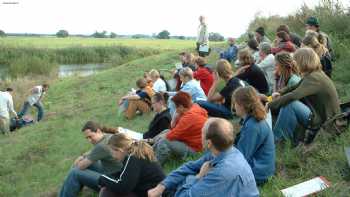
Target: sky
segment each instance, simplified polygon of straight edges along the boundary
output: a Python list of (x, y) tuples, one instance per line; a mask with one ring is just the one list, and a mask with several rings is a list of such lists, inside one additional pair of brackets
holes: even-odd
[[(294, 12), (304, 3), (311, 7), (317, 5), (319, 0), (219, 0), (0, 0), (0, 29), (8, 33), (34, 33), (55, 34), (58, 30), (63, 29), (67, 30), (71, 34), (84, 34), (89, 35), (97, 31), (101, 31), (114, 32), (121, 35), (128, 34), (147, 34), (158, 33), (163, 30), (167, 30), (173, 35), (196, 36), (199, 22), (197, 18), (201, 15), (206, 16), (209, 30), (211, 32), (217, 32), (227, 37), (238, 37), (246, 31), (249, 23), (254, 17), (256, 13), (260, 13), (265, 16), (274, 15), (279, 15), (284, 16)], [(345, 5), (349, 4), (349, 0), (342, 0)]]

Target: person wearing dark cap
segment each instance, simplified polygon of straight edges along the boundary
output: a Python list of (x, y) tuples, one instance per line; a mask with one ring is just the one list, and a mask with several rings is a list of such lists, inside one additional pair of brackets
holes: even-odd
[(259, 44), (263, 42), (271, 43), (271, 41), (266, 37), (264, 27), (258, 27), (255, 31), (255, 35), (256, 39)]
[(332, 45), (332, 43), (328, 35), (320, 30), (320, 26), (319, 21), (316, 17), (312, 16), (310, 16), (306, 21), (306, 30), (309, 31), (309, 30), (317, 32), (320, 35), (319, 38), (318, 37), (320, 43), (327, 47), (328, 50), (331, 55), (332, 60), (334, 60), (335, 57)]

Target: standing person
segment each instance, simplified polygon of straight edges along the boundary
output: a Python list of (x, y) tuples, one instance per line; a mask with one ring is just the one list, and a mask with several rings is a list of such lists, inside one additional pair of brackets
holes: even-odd
[[(206, 22), (206, 18), (204, 16), (200, 16), (199, 18), (200, 24), (198, 28), (198, 33), (196, 45), (197, 47), (197, 51), (199, 55), (199, 56), (204, 57), (208, 55), (209, 53), (209, 34), (208, 27)], [(201, 46), (206, 46), (208, 47), (208, 51), (200, 51)]]
[(159, 134), (163, 131), (170, 128), (171, 118), (170, 110), (167, 107), (167, 98), (166, 94), (156, 93), (152, 98), (152, 107), (156, 114), (153, 119), (150, 123), (148, 129), (148, 131), (143, 134), (143, 139), (146, 139), (153, 138)]
[(172, 156), (176, 156), (180, 158), (184, 158), (188, 156), (192, 155), (196, 152), (202, 151), (201, 130), (204, 124), (208, 117), (207, 112), (202, 108), (196, 104), (192, 103), (190, 94), (180, 91), (171, 99), (174, 103), (176, 107), (176, 112), (171, 122), (171, 129), (158, 135), (154, 138), (155, 143), (153, 146), (158, 160), (162, 165)]
[(240, 64), (240, 68), (236, 71), (236, 77), (247, 82), (249, 84), (255, 88), (260, 92), (258, 93), (267, 94), (269, 91), (269, 87), (264, 72), (256, 65), (252, 55), (250, 51), (246, 49), (244, 50), (239, 51), (238, 56)]
[[(237, 88), (245, 85), (243, 81), (236, 77), (234, 75), (231, 64), (226, 60), (222, 59), (217, 62), (216, 66), (216, 70), (214, 73), (214, 82), (208, 93), (208, 101), (201, 101), (197, 102), (201, 107), (207, 110), (209, 116), (215, 117), (219, 117), (227, 119), (233, 119), (233, 114), (231, 110), (231, 98), (234, 90)], [(216, 92), (220, 82), (221, 78), (226, 84), (223, 89), (222, 88), (220, 92)]]
[(289, 36), (291, 41), (296, 47), (300, 48), (301, 46), (302, 39), (301, 38), (298, 34), (291, 32), (290, 31), (288, 25), (282, 24), (284, 25), (281, 25), (276, 29), (276, 33), (282, 31), (286, 32)]
[(12, 94), (13, 90), (12, 88), (7, 88), (5, 92), (0, 91), (0, 132), (4, 134), (5, 134), (9, 133), (10, 129), (10, 114), (12, 114), (17, 120), (18, 118), (16, 111), (14, 110)]
[(275, 69), (275, 60), (274, 56), (271, 51), (271, 44), (269, 43), (263, 42), (265, 43), (261, 43), (259, 48), (260, 61), (257, 65), (264, 73), (270, 89), (272, 91), (273, 88), (275, 83), (275, 79), (274, 75)]
[[(275, 140), (289, 139), (297, 145), (300, 141), (296, 137), (300, 134), (296, 129), (299, 125), (306, 129), (307, 129), (303, 142), (308, 145), (312, 142), (320, 129), (321, 125), (327, 120), (340, 113), (340, 107), (339, 98), (335, 87), (331, 79), (325, 75), (322, 71), (319, 57), (311, 48), (301, 48), (296, 51), (293, 57), (301, 73), (302, 79), (299, 83), (291, 87), (284, 88), (272, 94), (273, 98), (274, 98), (272, 102), (268, 103), (267, 107), (274, 111), (279, 110), (278, 118), (274, 127)], [(330, 132), (335, 132), (332, 134), (340, 134), (333, 130), (335, 129), (330, 129)], [(303, 103), (299, 100), (303, 100), (306, 104)]]
[(44, 96), (48, 90), (49, 89), (49, 85), (47, 84), (42, 84), (44, 85), (40, 85), (33, 87), (30, 91), (30, 96), (28, 96), (26, 101), (25, 101), (21, 110), (18, 114), (18, 117), (21, 118), (25, 115), (31, 106), (32, 106), (36, 107), (38, 111), (37, 116), (37, 120), (38, 122), (41, 121), (44, 115), (44, 108), (42, 102), (41, 102)]
[(301, 79), (299, 70), (297, 66), (290, 53), (284, 52), (280, 52), (275, 56), (276, 68), (275, 74), (276, 78), (276, 86), (275, 84), (274, 92), (280, 91), (282, 89), (286, 87), (291, 87), (297, 84), (298, 84)]
[(205, 124), (201, 132), (202, 138), (202, 142), (208, 151), (200, 158), (198, 160), (185, 163), (180, 167), (172, 172), (156, 187), (148, 191), (148, 197), (161, 197), (165, 190), (175, 192), (175, 194), (169, 196), (186, 197), (190, 196), (197, 197), (205, 197), (203, 196), (218, 197), (226, 196), (233, 197), (259, 197), (259, 192), (254, 179), (254, 176), (250, 167), (246, 160), (239, 150), (233, 146), (234, 138), (232, 125), (228, 120), (217, 118), (210, 118)]
[(259, 185), (266, 183), (269, 177), (273, 176), (275, 169), (275, 148), (273, 132), (272, 131), (266, 120), (267, 115), (264, 107), (255, 89), (250, 86), (238, 88), (234, 93), (233, 98), (236, 114), (243, 120), (241, 129), (236, 138), (235, 145), (245, 157), (251, 167), (255, 177), (256, 183)]
[(76, 197), (84, 185), (98, 192), (100, 189), (98, 182), (99, 178), (102, 174), (109, 174), (117, 172), (121, 169), (122, 165), (120, 162), (113, 158), (109, 148), (108, 148), (107, 144), (112, 135), (103, 133), (106, 130), (114, 130), (108, 128), (102, 127), (94, 121), (89, 121), (83, 126), (82, 131), (84, 135), (89, 142), (95, 146), (88, 152), (79, 157), (75, 160), (72, 168), (69, 172), (66, 178), (59, 194), (60, 197)]
[(124, 134), (118, 133), (109, 138), (108, 146), (114, 159), (115, 159), (123, 163), (122, 169), (112, 174), (104, 174), (99, 177), (99, 186), (102, 188), (99, 197), (147, 197), (147, 191), (155, 186), (165, 178), (165, 174), (156, 159), (152, 147), (143, 141), (134, 141)]
[(200, 85), (204, 92), (206, 96), (207, 96), (210, 89), (213, 83), (213, 75), (211, 70), (207, 67), (206, 68), (207, 63), (205, 59), (203, 57), (199, 57), (195, 59), (196, 70), (193, 74), (193, 77), (198, 80), (200, 81)]
[(264, 27), (258, 27), (255, 31), (255, 38), (258, 43), (259, 44), (264, 42), (271, 43), (271, 42), (267, 36), (265, 35), (265, 31)]
[(307, 17), (306, 24), (306, 30), (311, 30), (316, 32), (319, 33), (319, 37), (318, 38), (319, 42), (325, 46), (327, 46), (326, 47), (331, 55), (332, 61), (335, 58), (333, 49), (331, 40), (327, 34), (321, 31), (320, 30), (320, 26), (319, 21), (316, 17), (312, 16), (308, 18)]

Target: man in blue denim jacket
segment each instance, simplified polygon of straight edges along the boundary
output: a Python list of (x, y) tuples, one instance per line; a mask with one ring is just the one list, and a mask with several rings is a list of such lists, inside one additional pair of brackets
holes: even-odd
[(203, 127), (202, 137), (203, 135), (203, 143), (209, 151), (196, 161), (189, 162), (183, 165), (179, 168), (168, 175), (166, 179), (164, 180), (154, 188), (148, 191), (148, 197), (160, 197), (165, 190), (176, 190), (175, 197), (199, 196), (222, 197), (222, 196), (247, 197), (255, 197), (260, 195), (256, 185), (253, 173), (249, 165), (240, 152), (236, 148), (232, 146), (234, 141), (233, 130), (231, 123), (224, 119), (218, 118), (210, 118)]

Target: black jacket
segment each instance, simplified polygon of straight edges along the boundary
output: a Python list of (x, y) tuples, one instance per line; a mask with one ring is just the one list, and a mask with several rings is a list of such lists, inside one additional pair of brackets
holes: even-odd
[(159, 134), (161, 132), (165, 130), (170, 128), (171, 119), (171, 115), (170, 114), (169, 109), (167, 109), (160, 113), (157, 113), (153, 119), (150, 124), (147, 132), (143, 134), (143, 138), (145, 139), (152, 138)]
[(132, 155), (129, 155), (124, 159), (123, 164), (123, 168), (118, 172), (114, 174), (110, 175), (104, 175), (100, 176), (99, 181), (99, 185), (102, 187), (106, 187), (109, 191), (117, 193), (127, 193), (134, 192), (137, 196), (142, 197), (144, 196), (147, 197), (147, 191), (153, 188), (165, 178), (165, 174), (162, 169), (158, 162), (151, 162), (145, 159), (140, 159)]

